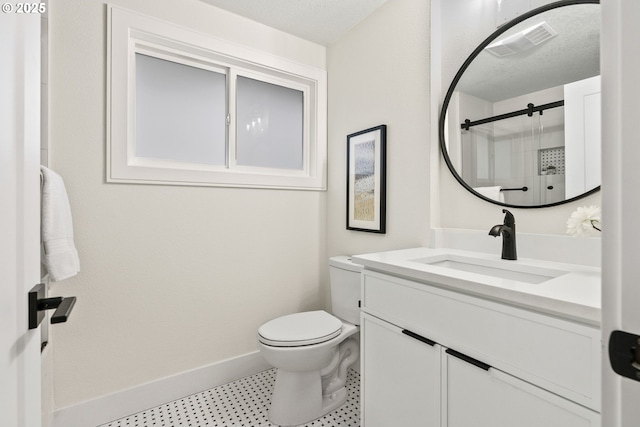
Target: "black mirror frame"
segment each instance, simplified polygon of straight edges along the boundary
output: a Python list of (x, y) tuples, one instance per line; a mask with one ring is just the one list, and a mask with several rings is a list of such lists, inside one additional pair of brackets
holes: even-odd
[(440, 113), (439, 122), (439, 136), (440, 150), (447, 165), (450, 171), (456, 179), (464, 188), (477, 197), (484, 200), (497, 205), (514, 208), (530, 209), (550, 207), (572, 202), (578, 200), (594, 193), (600, 190), (601, 186), (596, 187), (575, 197), (561, 201), (548, 204), (526, 206), (503, 203), (484, 196), (473, 190), (471, 186), (465, 182), (455, 169), (449, 157), (446, 145), (444, 128), (445, 124), (446, 112), (455, 88), (464, 73), (473, 61), (485, 48), (502, 34), (521, 22), (531, 17), (550, 10), (571, 5), (586, 4), (600, 4), (600, 0), (560, 0), (537, 8), (527, 12), (515, 18), (498, 29), (483, 41), (469, 56), (465, 61), (456, 74), (444, 98)]

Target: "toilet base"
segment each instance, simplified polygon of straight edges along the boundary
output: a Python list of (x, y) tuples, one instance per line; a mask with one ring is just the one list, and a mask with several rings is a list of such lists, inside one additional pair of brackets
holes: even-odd
[(359, 349), (358, 342), (353, 339), (347, 339), (339, 345), (332, 362), (321, 370), (302, 371), (288, 371), (278, 367), (269, 412), (269, 419), (272, 424), (283, 426), (295, 426), (307, 423), (321, 417), (334, 410), (346, 402), (347, 398), (346, 380), (348, 368), (358, 359)]
[(269, 421), (273, 424), (280, 426), (295, 426), (307, 423), (323, 416), (341, 406), (347, 399), (347, 391), (345, 387), (323, 397), (322, 382), (320, 371), (300, 372), (288, 372), (278, 368), (276, 375), (276, 379), (269, 410)]

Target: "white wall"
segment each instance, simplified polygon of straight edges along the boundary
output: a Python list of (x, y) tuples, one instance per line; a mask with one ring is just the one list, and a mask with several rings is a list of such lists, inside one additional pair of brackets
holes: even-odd
[[(429, 224), (429, 113), (429, 2), (414, 0), (394, 0), (386, 3), (335, 44), (328, 49), (329, 102), (329, 186), (327, 206), (328, 255), (363, 253), (423, 245), (427, 244)], [(346, 230), (346, 135), (381, 124), (387, 124), (387, 231), (385, 235)]]
[[(281, 314), (323, 307), (327, 277), (325, 239), (326, 193), (318, 192), (105, 184), (106, 4), (100, 0), (68, 0), (50, 3), (50, 166), (64, 177), (71, 203), (82, 272), (77, 277), (52, 285), (52, 294), (77, 295), (78, 301), (68, 323), (51, 327), (54, 364), (55, 406), (59, 408), (256, 350), (256, 329), (262, 322)], [(310, 65), (325, 69), (326, 49), (214, 8), (196, 0), (114, 0), (113, 4)]]
[[(436, 80), (433, 85), (432, 95), (439, 100), (438, 105), (442, 105), (442, 100), (456, 72), (474, 48), (495, 30), (495, 0), (431, 0), (435, 7), (441, 9), (440, 22), (442, 33), (437, 31), (432, 34), (432, 41), (443, 54), (434, 59), (434, 67), (440, 67), (434, 74)], [(474, 196), (460, 185), (450, 172), (440, 153), (436, 156), (433, 149), (431, 160), (432, 182), (437, 183), (432, 189), (431, 203), (438, 212), (432, 214), (434, 227), (473, 229), (489, 229), (493, 224), (500, 223), (503, 217), (500, 206), (492, 204)], [(601, 205), (601, 197), (599, 192), (578, 201), (551, 208), (537, 209), (510, 209), (515, 215), (519, 231), (531, 233), (554, 234), (565, 234), (567, 219), (576, 208), (585, 205)], [(531, 2), (534, 7), (551, 2), (551, 0), (538, 0)], [(438, 111), (432, 117), (433, 126), (437, 126)], [(438, 145), (436, 132), (431, 142)], [(436, 74), (441, 73), (441, 78)]]

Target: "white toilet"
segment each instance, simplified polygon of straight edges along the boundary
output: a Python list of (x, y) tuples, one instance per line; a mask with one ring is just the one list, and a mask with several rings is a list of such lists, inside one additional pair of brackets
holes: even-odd
[(269, 419), (271, 423), (281, 426), (293, 426), (307, 423), (324, 415), (342, 405), (347, 399), (346, 383), (347, 369), (358, 359), (359, 351), (358, 342), (351, 336), (359, 331), (360, 272), (362, 267), (351, 262), (349, 256), (330, 257), (330, 279), (333, 315), (321, 310), (286, 315), (264, 323), (258, 330), (259, 348), (266, 361), (278, 369), (269, 412)]

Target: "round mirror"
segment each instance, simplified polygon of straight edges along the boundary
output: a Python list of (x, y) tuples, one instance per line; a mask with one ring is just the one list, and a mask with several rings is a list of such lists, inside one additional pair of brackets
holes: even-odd
[(579, 199), (600, 189), (600, 6), (598, 0), (565, 0), (546, 5), (522, 15), (498, 29), (475, 49), (459, 70), (446, 94), (439, 120), (440, 145), (445, 161), (455, 177), (467, 190), (487, 201), (508, 207), (531, 208), (552, 206)]

